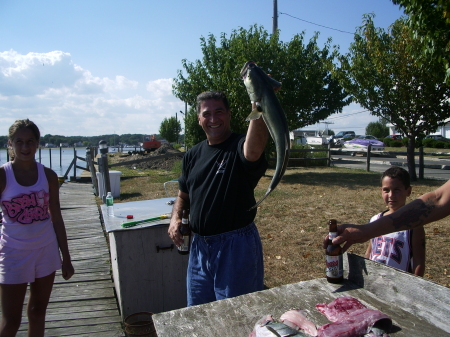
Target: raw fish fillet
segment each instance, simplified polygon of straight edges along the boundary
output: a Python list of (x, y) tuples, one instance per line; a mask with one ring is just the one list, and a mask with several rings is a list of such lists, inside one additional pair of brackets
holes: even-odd
[(307, 333), (312, 336), (317, 336), (317, 329), (314, 323), (313, 323), (307, 319), (305, 311), (297, 309), (291, 309), (283, 314), (280, 318), (280, 321), (289, 326), (296, 329), (303, 329)]

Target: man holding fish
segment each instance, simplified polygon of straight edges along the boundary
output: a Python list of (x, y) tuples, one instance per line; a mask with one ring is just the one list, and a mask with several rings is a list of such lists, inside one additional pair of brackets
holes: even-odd
[[(183, 158), (182, 174), (179, 180), (179, 193), (174, 205), (168, 234), (178, 247), (182, 242), (180, 228), (183, 209), (190, 209), (190, 228), (195, 233), (191, 244), (187, 277), (188, 306), (201, 304), (262, 290), (264, 286), (264, 270), (261, 240), (254, 221), (257, 210), (254, 190), (268, 166), (264, 153), (270, 130), (272, 138), (275, 126), (269, 124), (275, 120), (263, 115), (269, 113), (270, 100), (274, 98), (274, 89), (279, 88), (280, 84), (269, 77), (252, 62), (248, 62), (243, 69), (241, 75), (246, 78), (245, 84), (251, 98), (253, 111), (249, 117), (250, 121), (246, 135), (233, 133), (230, 126), (231, 112), (227, 99), (221, 91), (210, 91), (202, 93), (197, 97), (197, 107), (198, 121), (206, 134), (207, 139), (194, 146)], [(271, 184), (271, 189), (275, 188), (286, 168), (279, 168)], [(252, 80), (257, 82), (262, 80), (264, 84), (252, 82), (247, 76), (250, 69), (254, 69), (259, 74)], [(253, 94), (255, 84), (264, 88), (263, 97)], [(267, 87), (273, 96), (267, 101)], [(282, 127), (280, 132), (288, 133)]]
[(195, 234), (191, 244), (187, 278), (188, 306), (206, 303), (247, 293), (262, 290), (264, 273), (263, 268), (262, 246), (258, 231), (253, 221), (256, 215), (256, 209), (248, 210), (255, 204), (254, 189), (267, 168), (267, 162), (263, 153), (268, 137), (267, 127), (262, 119), (251, 121), (246, 135), (233, 133), (230, 126), (231, 112), (224, 94), (215, 90), (200, 94), (197, 98), (197, 106), (198, 120), (208, 138), (194, 147), (184, 155), (182, 175), (179, 180), (179, 193), (174, 205), (171, 221), (168, 232), (170, 237), (177, 246), (181, 244), (182, 238), (179, 230), (183, 209), (190, 208), (190, 227)]

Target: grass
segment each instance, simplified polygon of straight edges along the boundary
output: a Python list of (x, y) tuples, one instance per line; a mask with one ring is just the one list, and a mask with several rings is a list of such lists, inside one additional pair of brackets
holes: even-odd
[[(379, 187), (380, 174), (366, 171), (341, 168), (314, 167), (302, 168), (288, 168), (280, 184), (260, 206), (255, 221), (259, 229), (263, 245), (265, 266), (265, 285), (271, 287), (324, 277), (324, 252), (322, 248), (322, 241), (328, 231), (327, 224), (328, 220), (334, 218), (340, 223), (349, 223), (362, 224), (367, 223), (372, 216), (385, 209)], [(448, 218), (426, 225), (426, 263), (425, 278), (450, 288), (450, 248), (450, 226)], [(172, 171), (119, 169), (123, 172), (121, 180), (121, 198), (114, 202), (125, 202), (167, 197), (162, 183), (177, 178), (180, 174), (180, 165)], [(412, 195), (407, 202), (441, 185), (443, 181), (431, 180), (413, 182)], [(259, 183), (255, 191), (255, 196), (257, 200), (264, 194), (272, 178), (273, 170), (269, 169)], [(352, 245), (353, 253), (363, 256), (366, 249), (366, 244)]]

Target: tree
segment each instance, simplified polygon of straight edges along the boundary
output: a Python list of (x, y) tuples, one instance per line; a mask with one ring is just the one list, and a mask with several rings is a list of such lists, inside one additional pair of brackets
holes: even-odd
[(375, 122), (370, 122), (367, 126), (365, 131), (366, 135), (371, 135), (377, 138), (384, 138), (389, 135), (389, 129), (386, 125), (386, 123), (383, 123), (381, 119), (379, 121)]
[(197, 94), (209, 90), (221, 90), (225, 92), (230, 102), (233, 117), (230, 125), (235, 132), (245, 133), (247, 128), (245, 119), (250, 112), (251, 106), (244, 84), (240, 79), (240, 70), (247, 61), (253, 60), (266, 72), (282, 83), (283, 87), (277, 95), (286, 115), (290, 130), (313, 124), (325, 118), (334, 113), (342, 112), (342, 108), (350, 103), (348, 96), (336, 80), (332, 79), (329, 69), (329, 65), (338, 53), (336, 49), (331, 50), (330, 38), (321, 50), (317, 44), (317, 34), (305, 45), (304, 40), (304, 33), (295, 35), (289, 43), (280, 42), (278, 33), (271, 35), (261, 27), (254, 25), (248, 30), (241, 28), (233, 30), (229, 38), (222, 32), (219, 42), (213, 34), (207, 38), (201, 37), (200, 43), (204, 59), (190, 62), (183, 58), (182, 63), (185, 73), (178, 69), (178, 75), (174, 80), (173, 91), (174, 95), (192, 107), (186, 117), (186, 141), (189, 147), (204, 139), (205, 135), (198, 124), (195, 107)]
[(360, 105), (370, 111), (374, 115), (385, 118), (389, 121), (408, 138), (407, 157), (409, 172), (413, 181), (417, 179), (415, 168), (415, 160), (414, 155), (416, 138), (423, 133), (433, 132), (440, 126), (444, 124), (444, 120), (450, 116), (450, 105), (448, 100), (450, 96), (450, 88), (444, 81), (445, 76), (444, 65), (434, 59), (428, 59), (422, 54), (423, 42), (415, 37), (403, 17), (390, 26), (390, 32), (375, 27), (372, 19), (374, 14), (364, 15), (364, 23), (356, 32), (354, 41), (351, 45), (348, 54), (339, 57), (340, 67), (336, 65), (333, 74)]
[(178, 142), (178, 138), (181, 131), (181, 123), (174, 117), (167, 118), (165, 118), (161, 123), (159, 131), (161, 136), (169, 142), (172, 143)]
[(446, 71), (446, 78), (447, 84), (450, 84), (450, 2), (447, 0), (392, 0), (394, 4), (397, 4), (404, 9), (405, 13), (409, 16), (407, 22), (412, 29), (416, 38), (421, 40), (422, 44), (422, 50), (428, 58), (433, 57), (444, 64)]

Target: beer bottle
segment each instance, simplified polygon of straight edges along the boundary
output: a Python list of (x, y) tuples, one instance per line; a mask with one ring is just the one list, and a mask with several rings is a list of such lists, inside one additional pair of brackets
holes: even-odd
[(343, 280), (343, 253), (342, 249), (340, 245), (333, 245), (332, 241), (337, 235), (337, 223), (335, 219), (331, 219), (333, 220), (329, 220), (329, 231), (328, 244), (326, 250), (326, 277), (328, 282), (333, 283), (341, 283)]
[(189, 209), (185, 209), (187, 210), (183, 210), (182, 219), (182, 224), (180, 228), (180, 231), (183, 236), (183, 243), (178, 248), (178, 253), (182, 255), (186, 255), (189, 254), (191, 237), (191, 231), (189, 227)]

